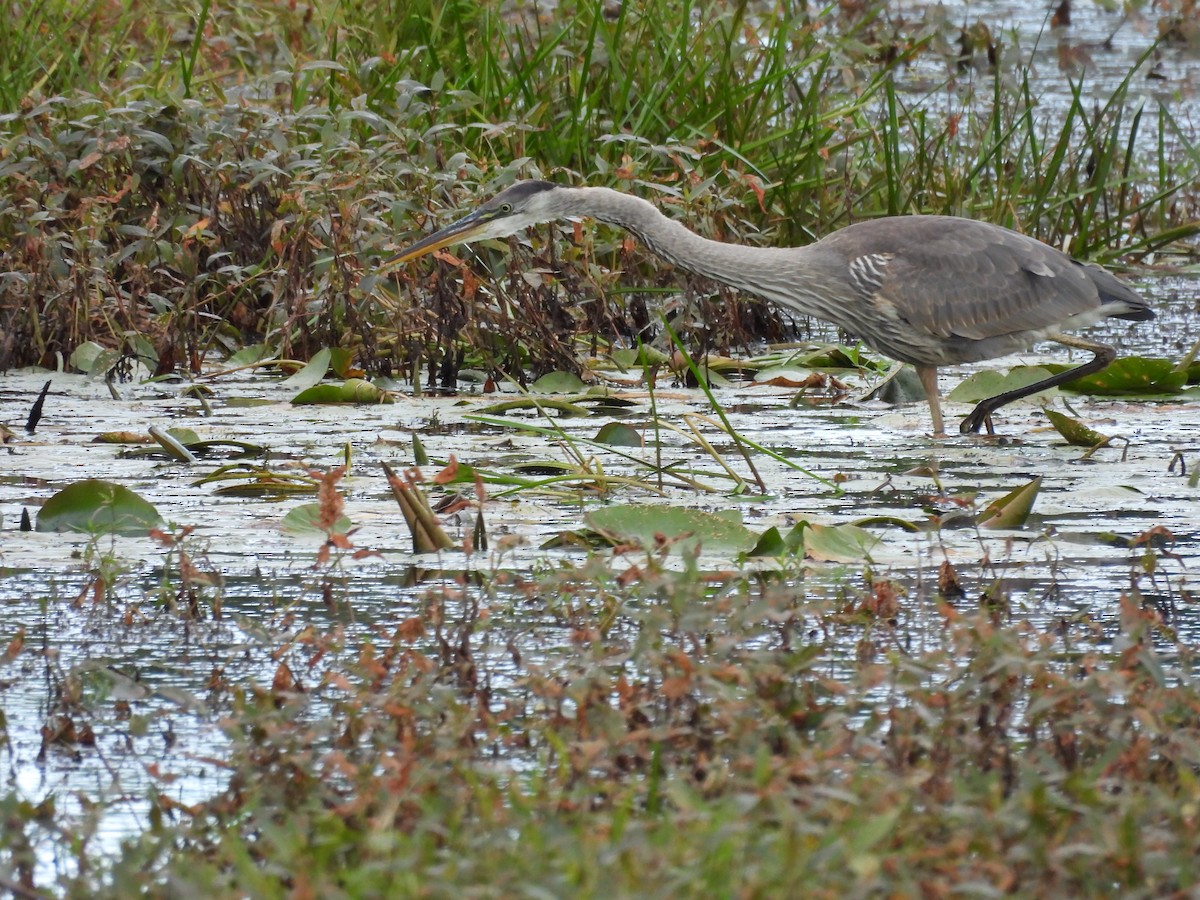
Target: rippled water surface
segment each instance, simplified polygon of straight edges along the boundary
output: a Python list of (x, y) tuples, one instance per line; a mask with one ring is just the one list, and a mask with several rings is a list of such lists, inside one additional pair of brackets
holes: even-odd
[[(293, 407), (278, 378), (243, 374), (213, 379), (210, 416), (174, 390), (143, 383), (120, 384), (116, 400), (103, 382), (76, 375), (17, 371), (0, 376), (0, 419), (19, 433), (0, 459), (0, 640), (18, 634), (39, 651), (0, 668), (0, 701), (8, 725), (7, 781), (30, 800), (55, 795), (60, 809), (83, 809), (82, 798), (106, 797), (110, 805), (97, 829), (108, 844), (142, 827), (151, 785), (185, 804), (209, 796), (223, 784), (223, 735), (205, 700), (214, 670), (233, 683), (269, 683), (277, 662), (263, 649), (308, 625), (363, 635), (394, 628), (421, 609), (430, 590), (470, 569), (530, 576), (538, 567), (581, 560), (579, 551), (541, 549), (547, 538), (581, 526), (586, 511), (602, 502), (520, 491), (485, 504), (490, 550), (417, 557), (379, 465), (411, 466), (414, 432), (435, 461), (452, 457), (502, 473), (523, 461), (571, 461), (563, 442), (491, 426), (469, 418), (496, 397), (401, 397), (393, 406)], [(1128, 439), (1088, 457), (1059, 438), (1034, 402), (1005, 408), (997, 419), (1002, 438), (929, 438), (927, 408), (858, 400), (872, 384), (851, 374), (853, 397), (834, 403), (818, 397), (790, 408), (790, 389), (746, 384), (717, 390), (737, 431), (840, 486), (836, 490), (763, 455), (754, 457), (768, 494), (746, 498), (671, 489), (666, 502), (712, 510), (736, 506), (754, 530), (806, 520), (832, 525), (878, 516), (923, 523), (931, 503), (985, 503), (1040, 475), (1044, 482), (1031, 520), (1019, 531), (981, 532), (972, 526), (914, 533), (881, 525), (871, 564), (874, 574), (905, 586), (908, 605), (932, 602), (941, 563), (949, 561), (971, 596), (1001, 582), (1017, 612), (1042, 625), (1057, 618), (1111, 620), (1132, 581), (1161, 603), (1184, 638), (1200, 642), (1200, 625), (1191, 606), (1200, 549), (1200, 411), (1195, 395), (1146, 400), (1061, 396), (1051, 401), (1102, 432)], [(277, 465), (326, 471), (350, 457), (350, 474), (341, 484), (356, 546), (376, 552), (346, 565), (337, 585), (340, 613), (326, 604), (324, 570), (313, 569), (320, 540), (282, 529), (286, 512), (312, 497), (275, 500), (230, 498), (195, 480), (222, 463), (206, 460), (194, 466), (126, 454), (119, 445), (92, 443), (104, 431), (144, 432), (152, 426), (188, 425), (203, 437), (265, 444)], [(179, 577), (170, 554), (150, 538), (88, 538), (17, 530), (23, 510), (32, 515), (60, 487), (90, 476), (116, 481), (145, 495), (174, 527), (194, 526), (201, 568), (221, 574), (221, 617), (191, 622), (169, 611)], [(1126, 353), (1179, 359), (1199, 337), (1200, 278), (1180, 271), (1135, 278), (1160, 313), (1157, 322), (1131, 327), (1119, 322), (1094, 331)], [(553, 655), (555, 642), (569, 639), (542, 610), (515, 603), (503, 628), (507, 642), (484, 649), (500, 695), (508, 653)], [(112, 717), (98, 722), (95, 747), (40, 753), (42, 728), (71, 692), (111, 701)], [(1046, 74), (1044, 104), (1065, 96), (1041, 6), (988, 4), (994, 22), (1018, 28)], [(1095, 86), (1122, 76), (1146, 42), (1134, 21), (1116, 31), (1112, 51), (1096, 52)], [(711, 412), (702, 393), (661, 383), (655, 400), (660, 418), (680, 422), (686, 412)], [(700, 479), (721, 486), (717, 466), (695, 446), (663, 430), (662, 458), (709, 473)], [(1171, 554), (1150, 577), (1130, 541), (1157, 527), (1174, 535)], [(1116, 24), (1091, 3), (1080, 8), (1069, 41), (1095, 44)], [(1171, 50), (1164, 61), (1170, 84), (1147, 82), (1146, 91), (1192, 89), (1197, 61)], [(1067, 350), (1047, 346), (1003, 362), (943, 372), (943, 393), (974, 369), (1069, 358)], [(863, 564), (813, 564), (810, 578), (818, 585), (861, 576)], [(19, 430), (46, 379), (53, 383), (43, 420), (32, 438)], [(646, 469), (589, 446), (608, 474), (646, 478)], [(555, 420), (565, 434), (590, 439), (607, 417)], [(637, 427), (652, 417), (647, 392), (622, 391), (634, 405), (624, 420)], [(731, 441), (714, 429), (704, 435), (745, 476)], [(664, 502), (649, 487), (621, 489), (618, 502)], [(473, 512), (447, 525), (459, 541), (475, 526)], [(702, 558), (713, 571), (731, 567), (729, 557)], [(511, 418), (547, 425), (528, 412)], [(270, 401), (268, 405), (241, 405), (241, 398)], [(951, 418), (970, 409), (950, 403)]]

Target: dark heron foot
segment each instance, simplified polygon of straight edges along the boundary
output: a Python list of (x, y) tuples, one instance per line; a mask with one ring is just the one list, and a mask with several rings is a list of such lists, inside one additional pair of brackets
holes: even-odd
[(995, 407), (984, 401), (979, 404), (960, 424), (960, 434), (978, 433), (982, 427), (986, 427), (988, 435), (995, 435), (992, 416)]

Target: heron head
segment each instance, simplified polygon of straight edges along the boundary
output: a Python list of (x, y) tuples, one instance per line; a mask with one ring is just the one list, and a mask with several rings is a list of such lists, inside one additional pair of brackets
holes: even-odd
[(484, 203), (468, 215), (407, 247), (385, 261), (385, 267), (410, 261), (450, 245), (506, 237), (519, 232), (529, 226), (549, 221), (557, 217), (558, 213), (553, 210), (550, 197), (559, 186), (547, 181), (530, 180), (516, 183)]

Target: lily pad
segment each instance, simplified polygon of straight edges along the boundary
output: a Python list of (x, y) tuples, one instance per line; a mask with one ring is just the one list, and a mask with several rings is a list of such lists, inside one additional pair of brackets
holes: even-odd
[(548, 398), (536, 399), (527, 396), (499, 402), (480, 409), (480, 413), (492, 415), (501, 415), (514, 410), (554, 411), (566, 416), (586, 416), (590, 414), (588, 410), (572, 402), (559, 398)]
[(547, 394), (577, 394), (586, 388), (585, 383), (575, 373), (560, 371), (555, 371), (542, 376), (532, 383), (529, 388), (531, 392)]
[(71, 484), (54, 495), (44, 504), (38, 514), (36, 529), (40, 532), (61, 532), (68, 531), (98, 534), (145, 534), (149, 529), (162, 523), (162, 519), (153, 505), (126, 487), (98, 479), (88, 479)]
[[(306, 503), (291, 509), (285, 516), (281, 524), (281, 530), (293, 534), (322, 535), (327, 534), (327, 529), (320, 524), (321, 514), (321, 505), (317, 503)], [(334, 533), (345, 534), (352, 528), (352, 524), (348, 517), (343, 515), (338, 518), (331, 529)]]
[(393, 396), (365, 379), (349, 378), (339, 385), (331, 384), (317, 384), (302, 391), (290, 401), (295, 405), (361, 404), (384, 403), (394, 402)]
[(591, 512), (585, 517), (588, 526), (613, 541), (636, 543), (650, 550), (665, 545), (693, 553), (699, 546), (710, 552), (748, 552), (758, 543), (758, 536), (743, 525), (739, 510), (723, 510), (714, 513), (664, 505), (635, 505), (606, 506)]
[[(1022, 389), (1041, 380), (1051, 377), (1054, 373), (1050, 368), (1027, 366), (1013, 367), (1007, 374), (992, 370), (985, 370), (973, 374), (951, 390), (946, 399), (952, 402), (975, 403), (1011, 391)], [(1045, 396), (1045, 392), (1041, 392), (1035, 396)]]
[(670, 357), (662, 351), (650, 346), (643, 345), (636, 348), (626, 348), (613, 351), (610, 355), (612, 362), (619, 367), (625, 369), (656, 365), (662, 365), (668, 362)]
[(234, 368), (252, 365), (270, 358), (273, 351), (265, 344), (260, 343), (244, 347), (233, 354), (225, 361), (225, 365)]
[(810, 524), (803, 529), (803, 545), (806, 556), (817, 561), (852, 563), (870, 559), (870, 551), (880, 542), (880, 538), (867, 530), (851, 524), (828, 526)]
[(600, 428), (595, 437), (597, 442), (614, 446), (633, 447), (638, 448), (642, 447), (644, 442), (641, 434), (638, 430), (627, 424), (618, 422), (608, 422)]
[(1127, 357), (1116, 360), (1100, 372), (1070, 381), (1063, 386), (1065, 390), (1099, 396), (1153, 396), (1177, 394), (1188, 382), (1187, 370), (1178, 370), (1170, 360), (1141, 357)]

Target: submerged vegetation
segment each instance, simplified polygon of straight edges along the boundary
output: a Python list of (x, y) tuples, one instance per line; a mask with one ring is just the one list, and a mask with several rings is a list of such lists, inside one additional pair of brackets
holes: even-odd
[[(198, 3), (153, 10), (95, 0), (51, 0), (0, 20), (0, 372), (31, 365), (106, 378), (117, 413), (79, 376), (56, 375), (30, 412), (25, 437), (0, 427), (18, 474), (0, 479), (5, 500), (42, 506), (0, 550), (0, 662), (0, 740), (11, 774), (0, 797), (0, 890), (19, 896), (669, 896), (1064, 895), (1180, 896), (1200, 885), (1200, 696), (1190, 575), (1197, 460), (1169, 423), (1200, 391), (1196, 348), (1173, 359), (1129, 359), (1067, 390), (1144, 405), (1153, 435), (1049, 411), (1067, 445), (984, 443), (935, 452), (910, 434), (874, 445), (850, 414), (800, 438), (793, 425), (742, 433), (761, 414), (724, 408), (722, 377), (750, 377), (823, 407), (879, 380), (887, 365), (853, 346), (766, 347), (806, 324), (662, 264), (625, 234), (588, 226), (480, 247), (382, 276), (377, 267), (393, 247), (523, 176), (636, 191), (707, 237), (763, 245), (800, 244), (861, 218), (916, 212), (960, 214), (1018, 228), (1087, 259), (1134, 269), (1195, 271), (1200, 223), (1200, 142), (1171, 62), (1196, 52), (1191, 0), (1128, 10), (1119, 24), (1138, 33), (1112, 78), (1112, 47), (1083, 45), (1064, 25), (1035, 37), (1058, 52), (1035, 55), (1027, 34), (874, 3), (805, 4), (670, 0), (549, 5), (489, 2)], [(49, 440), (120, 467), (59, 476), (33, 464), (43, 402)], [(180, 395), (137, 403), (151, 436), (128, 432), (128, 378), (193, 382)], [(211, 546), (207, 515), (244, 542), (248, 523), (287, 542), (285, 550)], [(18, 568), (13, 547), (27, 538), (73, 559), (69, 571)], [(1038, 378), (1022, 368), (963, 382), (958, 400)], [(28, 720), (16, 697), (36, 695), (38, 785), (28, 786)], [(1059, 601), (1070, 568), (1096, 570), (1088, 603)], [(11, 426), (34, 399), (10, 396), (0, 375), (0, 402)], [(437, 404), (420, 394), (469, 384), (482, 392)], [(71, 430), (64, 397), (104, 418)], [(372, 423), (357, 431), (330, 404), (356, 404)], [(246, 398), (229, 387), (244, 372), (266, 372)], [(672, 399), (666, 372), (703, 392)], [(233, 412), (269, 397), (277, 404), (252, 419)], [(1043, 491), (1056, 512), (1032, 513)]]

